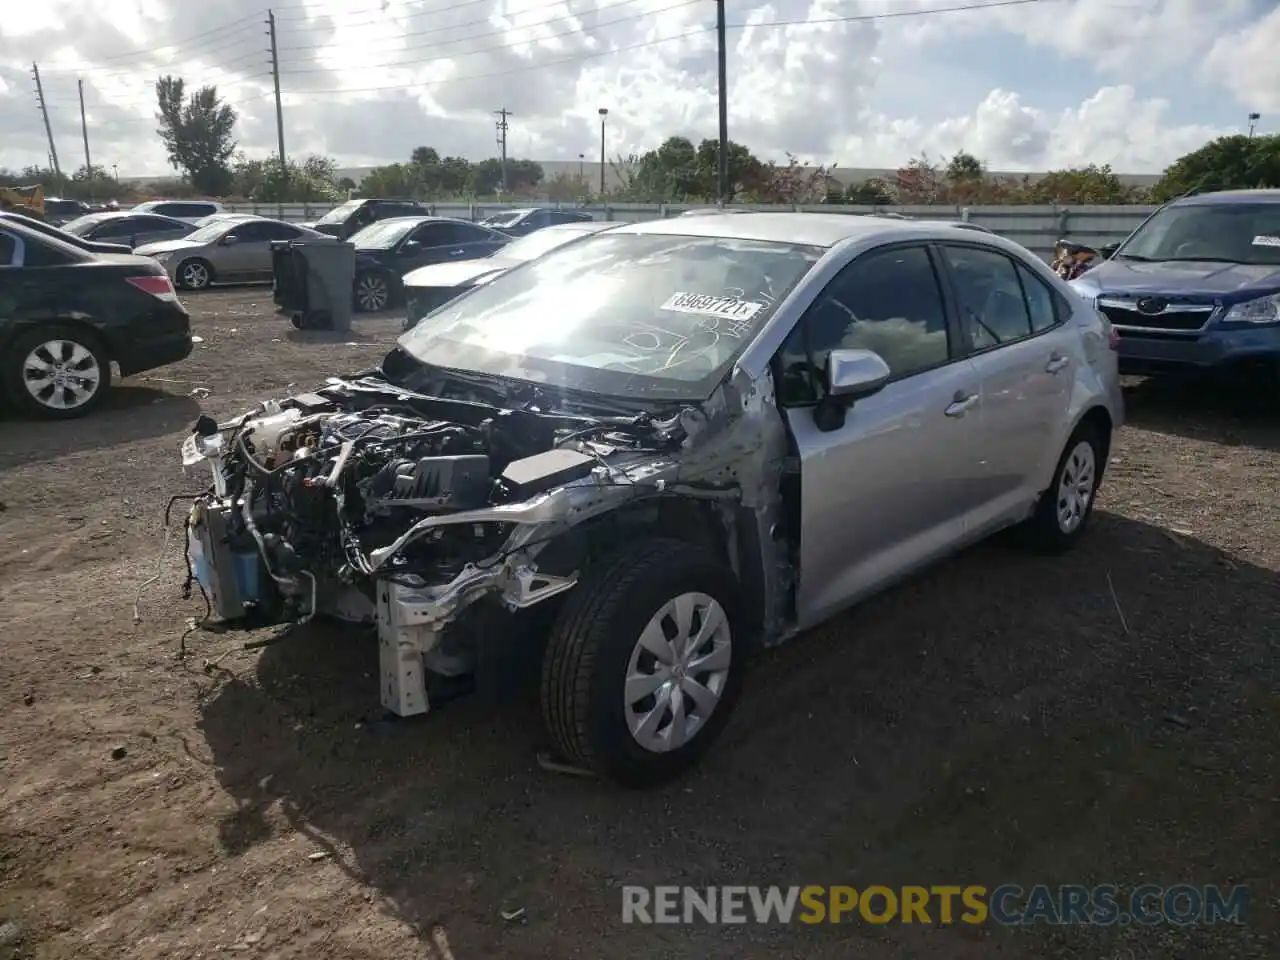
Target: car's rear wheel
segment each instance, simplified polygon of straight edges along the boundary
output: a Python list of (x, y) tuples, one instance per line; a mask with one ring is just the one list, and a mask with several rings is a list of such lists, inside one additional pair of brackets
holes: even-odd
[(20, 335), (5, 352), (0, 377), (11, 400), (23, 413), (44, 419), (70, 419), (86, 415), (102, 402), (110, 385), (111, 373), (109, 358), (100, 341), (90, 331), (67, 324), (46, 324)]
[(649, 787), (669, 781), (697, 762), (720, 734), (740, 695), (747, 648), (747, 627), (741, 613), (740, 588), (730, 569), (709, 551), (681, 541), (656, 539), (628, 546), (593, 567), (567, 599), (552, 630), (544, 657), (541, 689), (543, 713), (550, 737), (562, 758), (626, 787)]
[(199, 290), (207, 288), (212, 282), (213, 278), (212, 267), (204, 260), (197, 258), (192, 258), (182, 262), (175, 271), (178, 285), (181, 289), (190, 290)]
[(1072, 546), (1083, 534), (1091, 516), (1105, 464), (1106, 446), (1102, 433), (1094, 423), (1086, 422), (1079, 425), (1068, 440), (1056, 468), (1051, 485), (1042, 495), (1033, 516), (1024, 527), (1027, 545), (1041, 552), (1059, 553)]
[(390, 286), (386, 278), (376, 273), (363, 273), (357, 276), (355, 283), (355, 307), (362, 312), (378, 312), (387, 308), (390, 302), (391, 294)]

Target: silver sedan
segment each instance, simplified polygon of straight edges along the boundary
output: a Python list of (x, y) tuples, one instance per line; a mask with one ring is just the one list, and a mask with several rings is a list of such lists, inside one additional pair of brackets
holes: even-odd
[(134, 253), (152, 257), (163, 264), (176, 286), (188, 290), (200, 290), (215, 282), (265, 281), (272, 279), (272, 262), (271, 241), (302, 240), (333, 240), (329, 237), (299, 225), (268, 218), (212, 220), (183, 238), (138, 246)]

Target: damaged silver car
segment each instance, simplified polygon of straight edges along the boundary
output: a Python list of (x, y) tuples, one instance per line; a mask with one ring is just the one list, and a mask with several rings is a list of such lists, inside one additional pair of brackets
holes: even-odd
[(210, 460), (214, 482), (188, 516), (190, 568), (221, 617), (286, 622), (326, 616), (377, 627), (383, 705), (399, 716), (425, 713), (438, 695), (500, 676), (539, 676), (546, 727), (561, 760), (633, 787), (665, 782), (699, 759), (730, 718), (752, 650), (784, 640), (931, 562), (1005, 527), (1017, 527), (1031, 546), (1060, 551), (1083, 534), (1122, 413), (1113, 338), (1105, 319), (1017, 243), (945, 224), (819, 214), (686, 217), (620, 226), (525, 263), (430, 313), (375, 368), (329, 380), (315, 391), (271, 401), (226, 424), (202, 418), (182, 450), (188, 466)]

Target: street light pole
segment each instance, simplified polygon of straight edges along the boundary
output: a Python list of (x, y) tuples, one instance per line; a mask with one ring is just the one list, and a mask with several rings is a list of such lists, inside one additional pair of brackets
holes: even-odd
[(726, 28), (725, 0), (717, 0), (718, 86), (718, 109), (719, 131), (717, 185), (718, 199), (721, 205), (729, 202), (728, 166), (727, 97)]
[(605, 191), (605, 129), (608, 112), (608, 108), (599, 108), (598, 112), (601, 119), (600, 162), (600, 191), (601, 201), (603, 202)]
[(1248, 135), (1249, 139), (1253, 139), (1255, 128), (1255, 124), (1260, 118), (1260, 113), (1255, 112), (1251, 112), (1248, 116), (1249, 125), (1248, 130)]

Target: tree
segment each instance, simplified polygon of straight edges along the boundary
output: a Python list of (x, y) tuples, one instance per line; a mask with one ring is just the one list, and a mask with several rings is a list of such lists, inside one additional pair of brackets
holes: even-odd
[(331, 158), (313, 155), (306, 157), (301, 164), (290, 160), (282, 177), (278, 158), (250, 159), (242, 153), (237, 155), (232, 167), (234, 194), (259, 202), (306, 202), (317, 201), (332, 202), (341, 198), (342, 193), (335, 182), (336, 165)]
[(419, 169), (411, 164), (392, 164), (371, 170), (363, 179), (360, 189), (362, 194), (369, 197), (400, 198), (413, 198), (421, 195), (421, 178)]
[[(544, 175), (541, 165), (531, 160), (518, 160), (509, 158), (507, 162), (507, 191), (513, 194), (529, 193), (542, 182)], [(471, 184), (476, 195), (489, 196), (497, 193), (502, 184), (502, 161), (498, 158), (489, 158), (474, 165), (471, 176)]]
[(1162, 202), (1194, 190), (1198, 192), (1229, 189), (1243, 189), (1280, 186), (1280, 135), (1250, 137), (1237, 135), (1219, 138), (1180, 158), (1164, 171), (1162, 178), (1151, 190), (1152, 199)]
[(910, 160), (907, 165), (895, 171), (893, 189), (900, 202), (907, 204), (930, 204), (938, 201), (944, 185), (942, 172), (938, 166), (930, 160), (925, 153)]
[(1125, 185), (1108, 165), (1099, 166), (1091, 164), (1085, 167), (1053, 171), (1029, 184), (1028, 201), (1032, 203), (1087, 204), (1116, 204), (1128, 202), (1133, 198), (1133, 190)]
[(880, 178), (871, 178), (861, 182), (850, 184), (846, 187), (842, 198), (844, 203), (859, 205), (889, 205), (895, 202), (892, 189), (886, 181)]
[(985, 198), (987, 184), (985, 167), (978, 158), (961, 150), (947, 161), (944, 174), (946, 199), (953, 203), (980, 202)]
[(590, 178), (585, 175), (571, 174), (562, 171), (549, 181), (546, 185), (547, 198), (552, 201), (562, 203), (579, 201), (590, 196), (592, 192)]
[[(633, 172), (622, 178), (626, 187), (618, 193), (628, 199), (653, 202), (708, 202), (718, 198), (719, 140), (704, 139), (696, 148), (686, 137), (670, 137), (657, 148), (633, 159)], [(728, 147), (728, 190), (730, 199), (760, 186), (765, 167), (746, 147), (730, 141)]]
[(184, 79), (167, 75), (158, 79), (155, 86), (158, 103), (157, 119), (160, 125), (157, 131), (165, 145), (170, 165), (182, 172), (195, 189), (210, 196), (224, 195), (231, 186), (232, 177), (229, 162), (236, 149), (233, 133), (237, 115), (234, 109), (220, 100), (215, 86), (206, 86), (187, 96)]
[(813, 167), (803, 166), (796, 157), (787, 153), (788, 162), (786, 166), (780, 166), (772, 161), (761, 165), (756, 177), (756, 181), (743, 195), (748, 202), (778, 204), (798, 204), (824, 202), (827, 196), (831, 178), (830, 169), (821, 165)]

